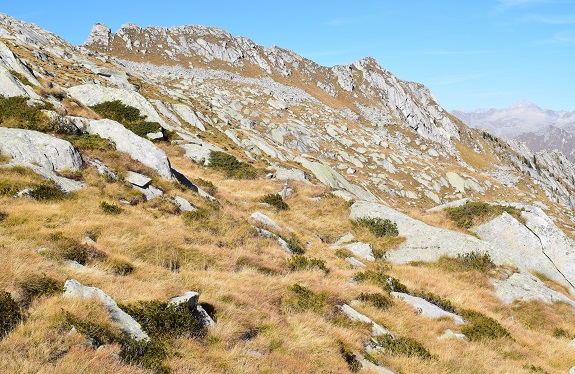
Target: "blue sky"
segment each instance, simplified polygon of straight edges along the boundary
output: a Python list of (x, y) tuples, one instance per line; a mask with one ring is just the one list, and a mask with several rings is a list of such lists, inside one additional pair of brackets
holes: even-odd
[(72, 1), (2, 0), (0, 11), (21, 20), (35, 23), (74, 44), (83, 44), (95, 22), (105, 23), (115, 31), (124, 23), (132, 22), (142, 26), (174, 26), (197, 24), (224, 28), (236, 36), (245, 36), (264, 46), (275, 45), (290, 49), (323, 65), (349, 64), (366, 56), (372, 56), (385, 68), (401, 79), (419, 82), (429, 87), (444, 108), (468, 110), (485, 107), (505, 108), (519, 99), (529, 99), (543, 108), (575, 111), (575, 0), (383, 0), (379, 1), (353, 0), (229, 1), (225, 0), (197, 1), (116, 1), (102, 0), (87, 2)]

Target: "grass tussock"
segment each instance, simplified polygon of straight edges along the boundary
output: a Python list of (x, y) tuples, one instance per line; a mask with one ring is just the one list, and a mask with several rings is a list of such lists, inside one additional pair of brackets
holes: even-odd
[(125, 210), (119, 206), (115, 204), (111, 204), (104, 201), (103, 200), (100, 204), (100, 209), (101, 209), (103, 213), (110, 215), (117, 215), (121, 214), (125, 212)]
[(326, 274), (330, 273), (325, 261), (317, 258), (310, 258), (303, 255), (294, 255), (288, 260), (288, 264), (290, 271), (297, 271), (314, 270), (314, 269), (321, 270)]
[(48, 109), (44, 106), (38, 106), (32, 107), (27, 104), (27, 99), (23, 97), (7, 97), (9, 98), (0, 97), (0, 126), (7, 127), (18, 128), (32, 130), (43, 132), (50, 132), (54, 130), (48, 118), (40, 109)]
[(383, 237), (387, 236), (394, 237), (398, 237), (399, 233), (396, 223), (388, 219), (365, 217), (353, 221), (354, 226), (365, 227), (377, 237)]
[(356, 356), (351, 350), (343, 341), (339, 340), (338, 342), (339, 352), (341, 356), (345, 361), (350, 371), (354, 373), (359, 372), (362, 367), (361, 363)]
[(387, 334), (382, 336), (373, 338), (375, 347), (379, 351), (385, 354), (394, 355), (399, 355), (418, 358), (424, 360), (429, 360), (434, 357), (424, 345), (416, 340), (409, 337), (397, 337)]
[(63, 292), (64, 282), (58, 280), (47, 276), (44, 274), (40, 275), (36, 274), (29, 274), (18, 281), (17, 285), (20, 291), (20, 295), (21, 299), (20, 302), (24, 307), (28, 307), (32, 302), (35, 299), (42, 296), (48, 296)]
[(289, 288), (283, 300), (283, 305), (285, 310), (293, 312), (304, 312), (306, 311), (321, 312), (326, 305), (328, 299), (328, 295), (324, 293), (316, 293), (304, 286), (302, 286), (296, 283)]
[(379, 293), (368, 293), (362, 292), (356, 299), (370, 304), (379, 309), (384, 310), (388, 309), (394, 305), (392, 298), (386, 295)]
[(488, 221), (506, 212), (522, 222), (525, 220), (521, 217), (521, 211), (518, 209), (510, 206), (494, 205), (483, 202), (470, 202), (466, 204), (458, 207), (445, 208), (445, 211), (448, 217), (455, 222), (457, 226), (464, 229), (468, 229), (472, 227)]
[(446, 257), (441, 257), (438, 261), (438, 266), (444, 270), (453, 272), (460, 271), (469, 271), (474, 270), (483, 273), (487, 273), (496, 268), (496, 266), (488, 253), (474, 251), (463, 254), (458, 254), (456, 258)]
[(461, 309), (456, 311), (463, 319), (469, 323), (462, 328), (462, 332), (470, 341), (477, 341), (497, 339), (502, 338), (510, 338), (511, 336), (510, 332), (506, 329), (496, 320), (477, 311), (465, 309)]
[(94, 134), (82, 134), (80, 135), (70, 135), (65, 137), (64, 139), (71, 143), (73, 146), (81, 151), (94, 150), (105, 152), (106, 151), (111, 151), (115, 150), (115, 144), (111, 141)]
[(68, 197), (68, 195), (58, 187), (55, 183), (50, 181), (47, 181), (30, 189), (26, 194), (28, 196), (36, 200), (41, 201), (55, 201), (62, 200)]

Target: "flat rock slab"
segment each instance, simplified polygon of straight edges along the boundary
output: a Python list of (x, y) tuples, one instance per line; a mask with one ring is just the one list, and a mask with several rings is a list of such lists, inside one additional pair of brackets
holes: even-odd
[(112, 320), (120, 325), (120, 329), (131, 338), (137, 341), (149, 341), (150, 339), (148, 335), (143, 331), (140, 324), (132, 317), (117, 306), (116, 302), (99, 288), (85, 286), (73, 279), (65, 281), (64, 290), (64, 297), (78, 297), (84, 299), (95, 299), (102, 303), (106, 308), (111, 317)]
[(258, 212), (254, 212), (249, 218), (250, 221), (272, 228), (278, 231), (281, 231), (281, 227), (276, 223), (269, 217), (262, 213)]
[(399, 292), (391, 292), (392, 296), (405, 302), (409, 304), (414, 307), (420, 315), (430, 318), (435, 319), (446, 317), (454, 320), (456, 324), (465, 324), (466, 322), (458, 315), (444, 310), (437, 306), (422, 298)]
[(382, 336), (391, 333), (385, 328), (376, 323), (368, 317), (360, 313), (347, 304), (344, 304), (337, 307), (352, 321), (355, 322), (360, 322), (368, 324), (372, 326), (372, 336)]
[(127, 181), (133, 185), (143, 188), (146, 188), (148, 185), (152, 180), (152, 179), (142, 174), (131, 171), (127, 171), (125, 179)]
[(530, 274), (519, 273), (515, 273), (505, 280), (491, 280), (496, 290), (497, 297), (505, 303), (510, 304), (517, 300), (522, 301), (541, 301), (550, 304), (558, 302), (563, 302), (575, 307), (575, 301), (560, 293), (547, 287), (543, 282)]

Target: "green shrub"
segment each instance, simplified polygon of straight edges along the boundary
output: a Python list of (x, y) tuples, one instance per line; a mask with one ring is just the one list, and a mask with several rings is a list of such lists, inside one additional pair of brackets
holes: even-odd
[(9, 293), (3, 290), (0, 290), (0, 340), (6, 335), (19, 323), (23, 320), (23, 315), (20, 309)]
[(186, 211), (182, 214), (182, 218), (185, 222), (189, 224), (193, 222), (205, 221), (205, 220), (209, 219), (211, 213), (208, 209), (199, 207), (197, 210), (193, 211)]
[(278, 210), (288, 210), (289, 208), (288, 204), (283, 201), (282, 197), (278, 194), (269, 194), (264, 196), (264, 197), (259, 200), (262, 202), (268, 204), (274, 207)]
[(67, 197), (67, 194), (58, 187), (55, 183), (51, 182), (46, 182), (33, 188), (29, 191), (27, 193), (28, 196), (36, 200), (43, 201), (62, 200)]
[(48, 277), (44, 274), (40, 275), (36, 274), (31, 274), (18, 282), (18, 287), (20, 288), (22, 299), (22, 305), (25, 307), (29, 306), (30, 304), (36, 297), (52, 295), (62, 292), (64, 284), (61, 281)]
[(111, 141), (107, 139), (102, 138), (95, 134), (83, 134), (81, 135), (74, 135), (66, 136), (64, 139), (68, 141), (76, 148), (80, 150), (89, 150), (110, 151), (115, 150), (115, 144)]
[(375, 218), (369, 217), (364, 217), (353, 221), (353, 225), (361, 227), (365, 227), (377, 237), (391, 236), (395, 237), (399, 235), (398, 229), (396, 223), (388, 219)]
[(465, 229), (469, 229), (473, 226), (480, 224), (500, 215), (505, 212), (513, 216), (521, 222), (525, 222), (521, 215), (521, 210), (512, 207), (499, 205), (493, 205), (483, 202), (470, 202), (466, 204), (458, 207), (445, 208), (448, 217), (455, 222), (457, 226)]
[(574, 335), (570, 333), (566, 330), (561, 328), (555, 328), (553, 331), (553, 336), (557, 338), (562, 338), (573, 339), (574, 337)]
[(75, 261), (82, 265), (85, 265), (91, 261), (98, 259), (103, 259), (108, 256), (103, 252), (99, 251), (94, 247), (86, 244), (82, 244), (75, 242), (73, 242), (61, 248), (60, 253), (63, 259), (71, 261)]
[(214, 197), (217, 192), (217, 188), (211, 181), (200, 178), (198, 178), (193, 180), (193, 183), (200, 187), (203, 190), (210, 195)]
[(119, 100), (112, 101), (108, 101), (89, 107), (102, 117), (110, 119), (123, 124), (128, 123), (133, 123), (142, 121), (146, 118), (140, 115), (140, 110), (136, 108), (131, 106), (125, 105)]
[(125, 276), (131, 274), (134, 270), (134, 266), (130, 263), (123, 260), (113, 259), (109, 261), (109, 264), (114, 274), (122, 276)]
[(378, 293), (361, 293), (357, 298), (358, 300), (369, 303), (379, 309), (385, 310), (393, 306), (393, 300), (388, 296)]
[(457, 261), (460, 262), (462, 267), (467, 270), (477, 270), (482, 272), (486, 272), (496, 267), (491, 258), (489, 253), (482, 253), (477, 251), (473, 251), (473, 252), (457, 255)]
[(369, 269), (363, 272), (359, 272), (354, 276), (354, 280), (360, 282), (368, 281), (379, 286), (383, 289), (388, 292), (396, 292), (409, 293), (408, 288), (404, 285), (397, 279), (388, 275), (384, 274), (383, 272)]
[(104, 201), (103, 200), (100, 204), (100, 208), (105, 214), (114, 215), (118, 215), (123, 213), (124, 209), (119, 206), (114, 204), (110, 204)]
[(305, 256), (301, 255), (293, 255), (289, 261), (288, 259), (288, 264), (290, 271), (310, 270), (317, 269), (324, 271), (325, 274), (329, 273), (329, 269), (326, 266), (325, 261), (320, 259), (314, 258), (309, 258)]
[(10, 97), (6, 98), (0, 96), (0, 125), (7, 127), (12, 127), (47, 132), (52, 131), (52, 128), (46, 115), (40, 110), (45, 108), (43, 107), (31, 107), (27, 105), (27, 98), (21, 97)]
[(224, 152), (216, 151), (211, 150), (210, 153), (208, 167), (225, 172), (227, 178), (244, 179), (255, 179), (258, 174), (257, 170), (251, 165), (240, 161), (235, 157)]
[(166, 302), (153, 300), (149, 301), (141, 301), (134, 304), (120, 306), (120, 308), (133, 317), (152, 338), (162, 337), (166, 338), (177, 337), (197, 338), (205, 336), (206, 330), (201, 319), (197, 316), (191, 313), (186, 304), (176, 306), (170, 305)]
[(362, 367), (362, 366), (361, 362), (357, 359), (356, 355), (346, 346), (344, 342), (340, 341), (338, 341), (339, 350), (340, 354), (342, 357), (346, 362), (350, 371), (355, 373), (359, 371)]
[(479, 341), (487, 339), (497, 339), (511, 336), (508, 330), (507, 330), (500, 324), (496, 320), (481, 313), (473, 310), (461, 309), (463, 310), (458, 310), (458, 314), (469, 323), (462, 328), (462, 332), (470, 341)]
[(141, 137), (146, 138), (148, 133), (155, 133), (159, 131), (160, 131), (161, 127), (159, 123), (157, 122), (147, 122), (143, 121), (145, 122), (137, 122), (139, 123), (125, 125), (128, 129), (137, 135)]
[(280, 238), (282, 239), (287, 243), (288, 249), (292, 254), (300, 255), (305, 253), (305, 249), (304, 246), (299, 239), (295, 234), (291, 233), (288, 237), (279, 235)]
[(90, 341), (91, 344), (95, 349), (102, 345), (117, 342), (121, 340), (120, 333), (109, 326), (91, 321), (78, 318), (73, 315), (69, 312), (65, 311), (63, 317), (63, 321), (62, 328), (69, 329), (73, 327), (81, 334), (86, 336)]
[(296, 283), (291, 287), (289, 288), (288, 293), (284, 300), (284, 305), (290, 310), (298, 312), (302, 312), (310, 310), (313, 311), (318, 312), (322, 310), (326, 304), (328, 298), (327, 294), (321, 293), (317, 294), (307, 288)]
[(424, 345), (413, 339), (408, 337), (393, 337), (390, 333), (382, 336), (371, 338), (376, 341), (377, 346), (382, 348), (384, 352), (393, 355), (402, 355), (410, 357), (416, 357), (427, 361), (433, 357), (426, 347)]
[(138, 341), (131, 339), (124, 339), (121, 343), (121, 350), (119, 355), (122, 360), (130, 365), (139, 366), (152, 371), (158, 374), (167, 374), (171, 372), (168, 366), (164, 362), (169, 353), (168, 350), (167, 343), (160, 339), (155, 339), (148, 341)]
[(3, 222), (8, 216), (8, 214), (4, 212), (0, 211), (0, 222)]
[(28, 86), (33, 87), (33, 85), (25, 76), (14, 70), (9, 70), (10, 73), (15, 77), (23, 84)]

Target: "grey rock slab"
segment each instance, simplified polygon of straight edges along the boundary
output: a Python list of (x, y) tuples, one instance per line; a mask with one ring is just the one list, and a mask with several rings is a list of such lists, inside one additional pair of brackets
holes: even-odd
[(114, 142), (118, 151), (126, 153), (131, 157), (156, 171), (162, 177), (168, 179), (172, 179), (172, 174), (169, 160), (165, 152), (156, 146), (150, 141), (139, 136), (130, 131), (118, 122), (107, 119), (95, 120), (90, 121), (86, 129), (88, 133), (98, 135), (103, 138), (108, 139)]
[(37, 131), (18, 129), (0, 127), (0, 153), (9, 156), (16, 163), (35, 164), (46, 170), (59, 172), (62, 171), (78, 171), (82, 165), (82, 159), (80, 154), (69, 142)]
[[(63, 191), (67, 193), (77, 191), (81, 189), (86, 188), (86, 185), (82, 182), (67, 178), (58, 175), (54, 172), (50, 170), (34, 164), (30, 164), (23, 162), (13, 162), (6, 165), (7, 167), (15, 165), (27, 167), (36, 173), (47, 179), (52, 181)], [(27, 195), (27, 193), (31, 190), (27, 189), (18, 194), (21, 196)]]
[(465, 199), (461, 199), (449, 202), (426, 210), (426, 212), (435, 212), (440, 211), (446, 208), (452, 208), (461, 206), (466, 204), (471, 201), (469, 198), (463, 198)]
[(143, 188), (146, 188), (148, 185), (152, 180), (152, 179), (142, 174), (131, 171), (127, 171), (126, 174), (125, 180), (133, 185)]
[(371, 261), (375, 261), (375, 258), (373, 254), (371, 245), (368, 243), (356, 242), (358, 243), (351, 243), (343, 246), (343, 248), (349, 250), (352, 254), (360, 259)]
[(187, 309), (193, 314), (200, 318), (204, 326), (214, 327), (216, 324), (215, 322), (209, 315), (202, 306), (198, 304), (199, 293), (194, 291), (186, 291), (183, 295), (176, 297), (172, 298), (168, 301), (168, 305), (173, 306), (177, 306), (185, 303)]
[(186, 122), (202, 131), (206, 130), (204, 125), (192, 109), (188, 106), (184, 104), (172, 104), (172, 107), (177, 114)]
[(133, 188), (143, 193), (146, 199), (146, 201), (149, 201), (155, 198), (159, 197), (163, 195), (163, 191), (157, 188), (152, 185), (149, 185), (145, 188), (138, 187), (137, 185), (133, 185)]
[(198, 209), (189, 202), (189, 201), (182, 197), (178, 196), (173, 196), (175, 197), (171, 201), (177, 206), (180, 211), (197, 211)]
[(420, 261), (433, 262), (444, 256), (455, 257), (459, 254), (469, 253), (475, 251), (492, 253), (496, 252), (496, 248), (488, 243), (470, 235), (434, 227), (426, 224), (384, 205), (365, 201), (357, 201), (351, 206), (350, 219), (355, 220), (366, 217), (389, 219), (396, 222), (400, 236), (406, 237), (406, 241), (396, 250), (388, 251), (387, 258), (391, 263), (407, 263), (413, 261)]
[(91, 106), (108, 101), (120, 100), (125, 105), (131, 106), (139, 109), (141, 114), (146, 117), (146, 121), (157, 122), (163, 127), (168, 126), (163, 119), (158, 113), (152, 104), (146, 100), (146, 98), (137, 92), (130, 90), (110, 87), (94, 84), (86, 84), (68, 88), (67, 91), (71, 96), (79, 100), (83, 104), (87, 106)]
[(352, 233), (348, 233), (342, 236), (343, 237), (338, 238), (334, 244), (336, 246), (342, 246), (340, 245), (346, 244), (354, 240), (355, 238), (353, 234)]
[(260, 212), (255, 212), (249, 217), (250, 221), (272, 228), (278, 231), (281, 231), (281, 227), (271, 219), (271, 218)]
[(362, 370), (368, 370), (373, 373), (386, 374), (396, 374), (396, 372), (394, 372), (384, 367), (378, 365), (370, 361), (365, 358), (361, 357), (359, 360), (362, 366)]
[(305, 172), (301, 170), (293, 168), (286, 168), (277, 166), (273, 168), (275, 169), (274, 178), (280, 180), (292, 180), (305, 182), (310, 183)]
[(420, 315), (430, 318), (435, 319), (446, 317), (454, 320), (456, 324), (466, 324), (462, 317), (458, 315), (444, 310), (437, 306), (422, 298), (399, 292), (391, 292), (392, 296), (409, 304), (414, 307)]
[(505, 280), (500, 280), (492, 279), (491, 281), (495, 287), (497, 297), (505, 303), (510, 304), (517, 300), (524, 301), (533, 301), (531, 300), (541, 301), (550, 304), (557, 302), (563, 302), (575, 307), (575, 301), (560, 293), (547, 287), (543, 282), (530, 274), (520, 273), (515, 273)]
[(210, 159), (210, 155), (211, 151), (215, 151), (224, 152), (222, 149), (209, 143), (199, 139), (192, 139), (189, 137), (185, 137), (186, 140), (190, 141), (190, 143), (181, 145), (179, 146), (185, 150), (184, 158), (185, 157), (197, 163), (202, 164), (206, 166), (209, 165)]
[(531, 270), (535, 270), (566, 287), (573, 293), (575, 292), (571, 284), (557, 268), (561, 264), (555, 264), (544, 252), (540, 238), (530, 229), (516, 220), (514, 217), (505, 212), (503, 214), (490, 221), (483, 224), (472, 229), (481, 239), (494, 245), (502, 250), (497, 252), (497, 262), (513, 264), (519, 268), (522, 272), (527, 273)]
[(89, 159), (88, 158), (87, 163), (93, 166), (97, 169), (99, 175), (101, 175), (109, 178), (114, 180), (118, 180), (119, 178), (114, 172), (105, 165), (104, 166), (103, 162), (97, 159)]
[(344, 260), (349, 263), (352, 267), (366, 267), (366, 265), (360, 261), (353, 257), (346, 257)]
[(360, 313), (347, 304), (337, 306), (351, 321), (356, 322), (361, 322), (372, 326), (372, 336), (380, 336), (390, 334), (388, 330), (376, 323), (368, 317)]
[(75, 297), (85, 299), (95, 299), (102, 303), (106, 308), (111, 317), (112, 320), (120, 325), (120, 329), (131, 338), (137, 341), (149, 341), (150, 339), (148, 335), (142, 330), (141, 325), (128, 314), (118, 307), (116, 302), (99, 288), (86, 286), (77, 281), (72, 279), (65, 282), (64, 289), (64, 297)]

